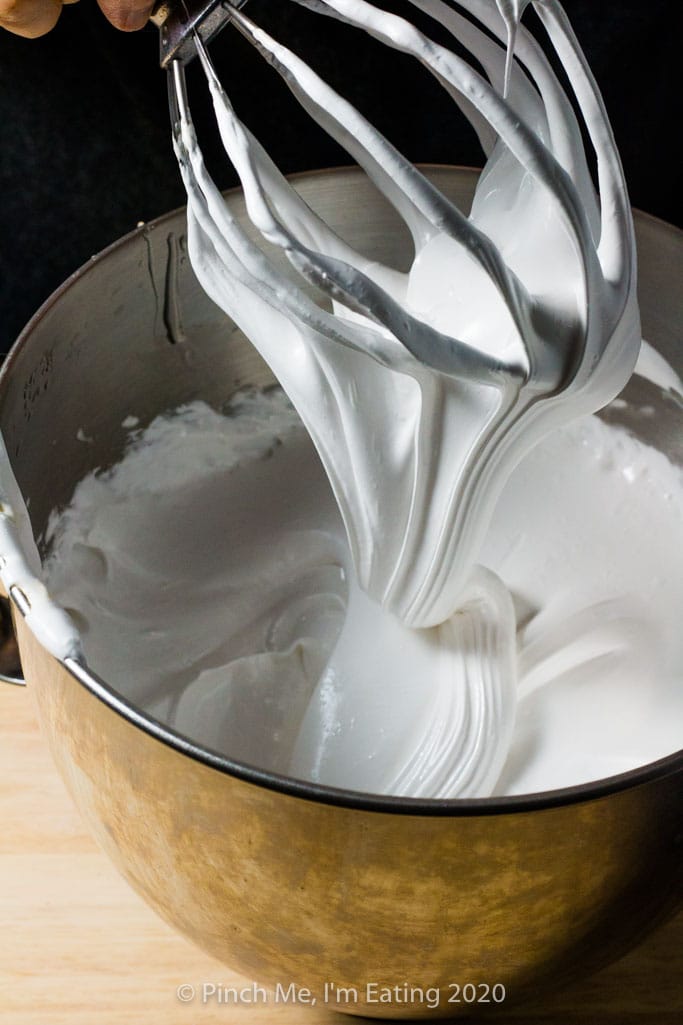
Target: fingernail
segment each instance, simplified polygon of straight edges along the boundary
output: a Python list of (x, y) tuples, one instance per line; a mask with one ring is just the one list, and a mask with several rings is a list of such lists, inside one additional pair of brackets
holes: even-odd
[(122, 31), (130, 32), (142, 29), (146, 24), (149, 18), (150, 11), (149, 7), (142, 10), (127, 10), (121, 13), (119, 20), (119, 26)]

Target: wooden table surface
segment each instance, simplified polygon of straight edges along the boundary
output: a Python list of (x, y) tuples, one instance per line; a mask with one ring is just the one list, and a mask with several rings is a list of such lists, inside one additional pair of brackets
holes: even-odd
[[(28, 690), (0, 684), (0, 1022), (4, 1025), (219, 1025), (321, 1025), (354, 1021), (319, 1007), (310, 1009), (273, 1003), (217, 1005), (211, 998), (204, 1004), (200, 996), (204, 982), (226, 987), (249, 984), (175, 934), (127, 886), (87, 834), (55, 770), (37, 727)], [(562, 993), (522, 1009), (503, 1009), (494, 1019), (497, 1023), (623, 1025), (676, 1025), (683, 1023), (683, 915), (679, 915), (618, 963)], [(183, 1002), (177, 991), (182, 986), (195, 987), (195, 998)]]

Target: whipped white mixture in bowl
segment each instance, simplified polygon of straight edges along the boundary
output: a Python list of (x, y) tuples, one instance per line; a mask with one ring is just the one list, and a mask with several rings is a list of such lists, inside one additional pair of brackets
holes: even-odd
[[(410, 629), (383, 613), (356, 584), (345, 531), (328, 481), (304, 426), (280, 389), (239, 392), (220, 414), (200, 401), (155, 419), (145, 430), (133, 430), (127, 453), (110, 471), (89, 474), (77, 487), (70, 506), (50, 518), (45, 576), (49, 591), (77, 622), (87, 661), (125, 697), (189, 737), (234, 759), (282, 774), (368, 792), (436, 796), (530, 793), (592, 781), (645, 764), (680, 748), (683, 717), (683, 640), (679, 627), (683, 595), (683, 469), (624, 429), (590, 415), (552, 434), (523, 459), (503, 489), (481, 555), (485, 587), (445, 628)], [(507, 705), (484, 688), (481, 707), (467, 703), (467, 659), (489, 657), (505, 681)], [(351, 681), (336, 670), (353, 659), (361, 671)], [(498, 637), (505, 630), (512, 632), (512, 647)], [(339, 655), (340, 642), (356, 649)]]

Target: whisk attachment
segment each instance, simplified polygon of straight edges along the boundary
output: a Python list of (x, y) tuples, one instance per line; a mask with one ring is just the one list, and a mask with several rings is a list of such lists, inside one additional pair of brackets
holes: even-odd
[[(553, 0), (532, 3), (565, 67), (598, 158), (599, 198), (592, 183), (577, 117), (538, 41), (521, 22), (512, 33), (510, 19), (526, 5), (495, 0), (465, 0), (466, 17), (443, 0), (412, 0), (412, 5), (455, 35), (484, 69), (484, 74), (405, 20), (362, 0), (289, 0), (314, 11), (350, 23), (389, 46), (419, 60), (471, 119), (489, 156), (468, 218), (371, 124), (294, 53), (268, 35), (240, 9), (233, 9), (231, 23), (276, 69), (305, 110), (349, 152), (403, 218), (413, 238), (415, 257), (408, 275), (370, 261), (347, 245), (303, 202), (235, 112), (199, 37), (194, 42), (206, 75), (224, 147), (242, 182), (249, 215), (265, 248), (246, 235), (231, 218), (206, 171), (194, 133), (181, 68), (173, 67), (172, 100), (175, 145), (189, 198), (189, 234), (195, 268), (208, 292), (246, 332), (282, 381), (317, 445), (342, 512), (361, 583), (376, 599), (412, 625), (434, 625), (450, 616), (490, 516), (495, 493), (521, 456), (553, 426), (606, 404), (629, 378), (641, 343), (635, 289), (635, 246), (625, 183), (601, 98), (560, 5)], [(447, 316), (419, 306), (429, 266), (446, 292), (460, 296)], [(368, 507), (368, 495), (385, 495), (395, 529), (390, 540), (382, 530), (383, 513)], [(265, 336), (255, 308), (283, 320), (273, 339)], [(294, 279), (274, 263), (268, 245), (281, 249), (296, 272)], [(403, 428), (400, 455), (390, 431), (400, 405)], [(459, 432), (444, 445), (449, 416), (462, 418)], [(371, 449), (357, 440), (370, 435), (378, 439)], [(353, 392), (353, 411), (343, 406)]]

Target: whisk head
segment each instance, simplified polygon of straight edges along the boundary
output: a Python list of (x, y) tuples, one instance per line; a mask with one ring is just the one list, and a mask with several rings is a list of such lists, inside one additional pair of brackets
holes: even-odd
[[(171, 61), (171, 107), (176, 151), (188, 194), (189, 241), (193, 264), (206, 290), (245, 331), (273, 368), (312, 435), (329, 476), (345, 522), (359, 579), (372, 596), (412, 625), (432, 625), (450, 616), (482, 540), (498, 490), (526, 450), (557, 424), (601, 407), (620, 391), (633, 370), (640, 342), (632, 220), (622, 171), (602, 99), (563, 9), (556, 0), (536, 0), (531, 4), (562, 64), (597, 158), (597, 192), (591, 177), (577, 114), (541, 45), (520, 20), (528, 4), (521, 0), (411, 0), (412, 6), (457, 38), (484, 73), (404, 19), (363, 0), (289, 0), (312, 11), (354, 25), (386, 45), (416, 58), (450, 95), (473, 125), (487, 158), (470, 216), (466, 216), (354, 108), (298, 57), (234, 6), (229, 21), (281, 75), (301, 105), (360, 165), (405, 221), (414, 242), (414, 261), (409, 275), (372, 263), (352, 248), (304, 204), (236, 113), (217, 76), (199, 31), (192, 36), (211, 92), (223, 145), (242, 182), (249, 214), (264, 248), (246, 235), (235, 222), (205, 168), (192, 125), (181, 61)], [(443, 288), (459, 282), (460, 302), (439, 313), (439, 302), (419, 305), (425, 269), (444, 268)], [(283, 250), (300, 281), (284, 275), (269, 256), (268, 244)], [(456, 433), (449, 421), (465, 408), (469, 413)], [(379, 494), (386, 506), (378, 510), (371, 496)]]

